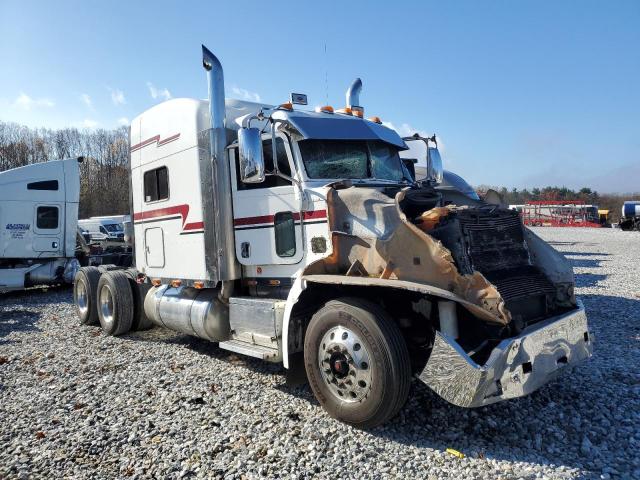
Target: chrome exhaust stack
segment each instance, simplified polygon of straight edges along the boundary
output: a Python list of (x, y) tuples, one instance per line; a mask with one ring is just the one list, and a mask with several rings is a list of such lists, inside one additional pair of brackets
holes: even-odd
[(235, 249), (234, 241), (233, 214), (231, 201), (230, 178), (230, 168), (225, 156), (225, 150), (227, 145), (226, 136), (226, 113), (224, 79), (223, 69), (219, 59), (202, 44), (203, 66), (207, 72), (210, 122), (209, 140), (212, 166), (212, 184), (214, 188), (215, 232), (215, 252), (211, 252), (217, 268), (217, 281), (226, 281), (235, 280), (240, 277), (239, 267), (234, 255)]
[(354, 107), (358, 108), (362, 108), (359, 102), (359, 96), (362, 89), (362, 82), (360, 78), (356, 78), (352, 83), (348, 89), (346, 93), (346, 107), (354, 109)]

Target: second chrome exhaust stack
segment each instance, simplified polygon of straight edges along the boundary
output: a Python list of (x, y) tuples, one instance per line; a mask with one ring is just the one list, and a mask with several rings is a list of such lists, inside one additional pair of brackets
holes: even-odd
[(359, 96), (362, 89), (362, 82), (360, 78), (356, 78), (352, 83), (348, 89), (346, 93), (346, 107), (353, 109), (354, 107), (358, 108), (362, 108), (360, 104)]

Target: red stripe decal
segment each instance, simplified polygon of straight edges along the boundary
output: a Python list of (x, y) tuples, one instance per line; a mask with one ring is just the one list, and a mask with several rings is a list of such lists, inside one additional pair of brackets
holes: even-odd
[(132, 146), (130, 150), (132, 152), (140, 149), (151, 144), (156, 143), (156, 146), (159, 147), (178, 139), (180, 137), (180, 133), (178, 133), (161, 140), (160, 135), (157, 135), (146, 140), (142, 142)]
[(134, 222), (143, 222), (147, 220), (163, 217), (174, 215), (180, 215), (182, 222), (183, 230), (186, 231), (199, 230), (204, 228), (204, 224), (203, 221), (186, 223), (189, 212), (189, 205), (185, 204), (175, 206), (162, 208), (143, 212), (134, 213)]
[(274, 221), (274, 215), (268, 215), (264, 216), (248, 217), (234, 219), (234, 225), (237, 226), (252, 225), (256, 224), (271, 223)]
[[(234, 226), (241, 226), (263, 224), (270, 223), (274, 223), (274, 215), (264, 215), (266, 216), (246, 217), (242, 218), (238, 218), (234, 220)], [(304, 220), (309, 220), (322, 219), (326, 218), (326, 210), (316, 210), (318, 211), (303, 212), (303, 216)], [(294, 220), (300, 220), (300, 215), (298, 211), (293, 213)]]
[[(316, 210), (318, 211), (303, 212), (303, 216), (304, 220), (308, 220), (323, 219), (327, 217), (326, 210)], [(293, 216), (295, 220), (299, 220), (300, 216), (298, 212), (294, 212)]]
[(204, 223), (202, 222), (193, 222), (188, 224), (184, 225), (183, 230), (187, 231), (204, 229)]

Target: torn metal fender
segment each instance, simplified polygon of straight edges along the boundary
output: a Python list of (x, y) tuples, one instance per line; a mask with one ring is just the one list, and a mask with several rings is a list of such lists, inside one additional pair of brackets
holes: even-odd
[(475, 316), (485, 321), (493, 323), (501, 323), (500, 319), (485, 309), (475, 304), (468, 301), (456, 294), (435, 286), (405, 280), (363, 277), (323, 274), (314, 274), (312, 275), (303, 275), (302, 280), (307, 283), (329, 284), (336, 285), (371, 286), (390, 288), (415, 292), (431, 295), (444, 299), (457, 302)]
[(511, 320), (511, 314), (497, 288), (478, 271), (468, 274), (462, 274), (458, 271), (451, 253), (441, 242), (419, 228), (407, 219), (400, 205), (405, 195), (405, 190), (398, 192), (394, 199), (386, 197), (371, 189), (353, 187), (327, 192), (327, 203), (332, 233), (333, 255), (310, 267), (308, 273), (347, 273), (355, 262), (359, 262), (359, 269), (366, 278), (378, 277), (384, 280), (398, 280), (433, 286), (450, 292), (459, 298), (484, 310), (489, 315), (476, 315), (492, 323), (507, 325)]

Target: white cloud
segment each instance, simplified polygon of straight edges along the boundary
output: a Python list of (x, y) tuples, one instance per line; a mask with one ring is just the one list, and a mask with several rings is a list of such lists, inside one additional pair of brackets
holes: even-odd
[(80, 126), (78, 127), (89, 129), (95, 129), (99, 124), (100, 123), (96, 121), (91, 119), (85, 119), (77, 125)]
[(426, 133), (426, 131), (417, 129), (413, 127), (407, 123), (403, 123), (397, 128), (393, 123), (389, 122), (383, 122), (383, 126), (384, 125), (396, 131), (400, 136), (404, 137), (411, 136), (417, 132), (421, 137), (428, 137), (432, 136)]
[(84, 93), (80, 95), (80, 99), (89, 109), (93, 109), (93, 106), (91, 98), (88, 94)]
[(45, 98), (34, 99), (29, 96), (23, 92), (21, 92), (14, 102), (13, 105), (18, 108), (25, 110), (30, 110), (34, 108), (42, 107), (49, 108), (53, 107), (55, 104), (51, 99)]
[[(422, 137), (431, 137), (432, 135), (423, 130), (417, 129), (413, 127), (407, 123), (403, 123), (397, 128), (393, 123), (389, 122), (383, 122), (383, 125), (389, 128), (394, 130), (402, 137), (406, 137), (411, 136), (417, 133)], [(442, 154), (445, 150), (444, 145), (440, 136), (436, 135), (437, 144), (439, 149)]]
[(147, 82), (147, 86), (150, 94), (153, 99), (160, 99), (169, 100), (172, 96), (169, 90), (165, 88), (160, 89), (155, 87), (151, 82)]
[(114, 105), (121, 105), (126, 103), (126, 100), (123, 91), (109, 87), (107, 87), (111, 94), (111, 99)]
[(129, 126), (130, 124), (130, 122), (128, 118), (126, 117), (122, 117), (117, 120), (118, 125), (123, 126)]
[(232, 90), (233, 94), (237, 96), (243, 100), (257, 102), (261, 102), (261, 98), (259, 94), (236, 86), (232, 86)]

